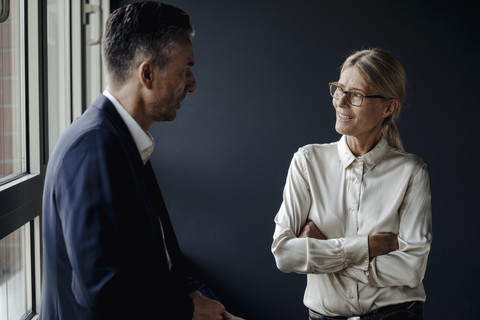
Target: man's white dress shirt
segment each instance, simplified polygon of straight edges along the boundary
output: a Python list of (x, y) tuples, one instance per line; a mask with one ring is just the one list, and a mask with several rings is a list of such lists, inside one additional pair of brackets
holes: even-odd
[(148, 161), (150, 157), (153, 152), (154, 146), (154, 140), (152, 136), (147, 132), (143, 130), (140, 126), (113, 95), (106, 90), (102, 93), (112, 102), (120, 116), (126, 125), (129, 131), (133, 138), (141, 157), (144, 164)]
[[(383, 137), (371, 151), (362, 157), (355, 157), (350, 150), (344, 135), (338, 142), (327, 144), (315, 144), (302, 147), (294, 154), (288, 173), (281, 206), (275, 218), (276, 225), (272, 247), (278, 268), (283, 271), (307, 274), (307, 285), (304, 297), (304, 305), (315, 311), (329, 316), (360, 314), (385, 306), (410, 301), (424, 301), (426, 296), (422, 282), (425, 273), (432, 237), (431, 206), (429, 178), (425, 163), (418, 157), (392, 148)], [(368, 236), (381, 232), (398, 233), (399, 250), (369, 260)], [(308, 220), (312, 220), (328, 240), (321, 240), (310, 238), (297, 238), (302, 228)]]

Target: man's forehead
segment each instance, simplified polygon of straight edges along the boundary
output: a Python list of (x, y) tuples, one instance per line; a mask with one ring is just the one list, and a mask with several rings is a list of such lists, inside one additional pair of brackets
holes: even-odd
[(192, 65), (194, 64), (193, 46), (191, 40), (188, 38), (184, 39), (180, 39), (176, 41), (174, 47), (172, 51), (172, 58), (181, 59), (185, 61), (185, 63)]

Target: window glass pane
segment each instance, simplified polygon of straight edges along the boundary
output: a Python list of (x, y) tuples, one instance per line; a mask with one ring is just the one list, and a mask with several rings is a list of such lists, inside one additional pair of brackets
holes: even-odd
[(26, 252), (27, 238), (27, 228), (24, 226), (4, 238), (0, 242), (0, 319), (8, 320), (12, 319), (16, 320), (20, 319), (28, 312), (27, 301), (27, 256)]
[(20, 6), (21, 1), (10, 1), (10, 13), (8, 19), (4, 22), (0, 24), (0, 184), (8, 178), (26, 171), (24, 121), (24, 100), (22, 91), (24, 87), (23, 83), (25, 78), (23, 75), (24, 69), (23, 22), (23, 17)]
[[(86, 94), (86, 105), (89, 106), (97, 97), (102, 91), (102, 69), (101, 48), (101, 44), (95, 41), (101, 39), (103, 24), (101, 12), (97, 12), (89, 15), (89, 22), (85, 29), (86, 38), (85, 59), (86, 84), (85, 88)], [(102, 0), (91, 0), (89, 4), (100, 7), (102, 6)]]
[(70, 73), (69, 28), (69, 2), (62, 0), (47, 0), (47, 43), (48, 61), (47, 65), (48, 69), (48, 128), (49, 132), (48, 136), (49, 154), (53, 149), (56, 142), (61, 133), (71, 121)]

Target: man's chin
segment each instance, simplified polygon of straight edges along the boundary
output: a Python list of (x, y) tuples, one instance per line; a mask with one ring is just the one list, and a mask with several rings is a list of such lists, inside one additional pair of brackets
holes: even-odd
[(173, 122), (176, 118), (177, 114), (176, 115), (176, 111), (172, 112), (171, 114), (169, 114), (165, 117), (165, 121), (169, 122)]
[(168, 113), (158, 113), (157, 112), (155, 121), (158, 122), (173, 122), (176, 118), (177, 114), (177, 110), (180, 108), (180, 104), (178, 104), (175, 108), (171, 108)]

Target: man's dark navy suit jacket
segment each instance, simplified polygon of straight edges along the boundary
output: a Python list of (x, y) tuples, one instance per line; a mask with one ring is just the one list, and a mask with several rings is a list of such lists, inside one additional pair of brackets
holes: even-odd
[[(113, 104), (101, 94), (87, 111), (67, 128), (59, 140), (48, 162), (44, 189), (43, 220), (43, 272), (40, 320), (61, 319), (71, 320), (82, 319), (192, 319), (193, 304), (187, 293), (192, 290), (188, 286), (180, 250), (150, 163), (144, 166), (132, 137)], [(169, 271), (160, 220), (164, 230), (168, 250), (173, 266)]]

